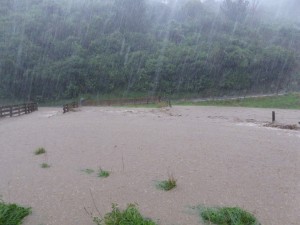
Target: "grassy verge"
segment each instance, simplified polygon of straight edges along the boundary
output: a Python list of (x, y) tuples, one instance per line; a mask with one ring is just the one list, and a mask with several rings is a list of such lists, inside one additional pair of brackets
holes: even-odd
[(256, 97), (240, 99), (230, 100), (215, 100), (199, 102), (193, 102), (189, 101), (181, 102), (177, 102), (174, 104), (179, 105), (185, 105), (206, 106), (223, 106), (244, 107), (265, 108), (269, 108), (290, 109), (300, 109), (300, 93), (293, 93), (289, 94), (280, 96), (264, 97)]
[(124, 93), (126, 92), (119, 90), (121, 91), (116, 91), (112, 93), (91, 95), (87, 94), (88, 95), (82, 95), (80, 96), (87, 99), (102, 100), (116, 99), (127, 98), (140, 98), (147, 97), (148, 95), (147, 93), (137, 92), (132, 92)]
[(121, 210), (115, 205), (112, 206), (112, 210), (111, 212), (106, 214), (103, 218), (94, 217), (94, 222), (98, 225), (157, 225), (155, 222), (150, 219), (144, 218), (140, 213), (134, 204), (129, 204), (125, 210)]
[(250, 213), (245, 211), (244, 210), (237, 207), (227, 207), (219, 208), (221, 207), (205, 208), (201, 208), (200, 206), (200, 215), (203, 220), (206, 224), (227, 225), (260, 225), (260, 224), (256, 218)]
[(22, 220), (31, 213), (31, 209), (22, 207), (15, 204), (8, 204), (1, 202), (0, 203), (0, 225), (20, 225), (22, 224)]

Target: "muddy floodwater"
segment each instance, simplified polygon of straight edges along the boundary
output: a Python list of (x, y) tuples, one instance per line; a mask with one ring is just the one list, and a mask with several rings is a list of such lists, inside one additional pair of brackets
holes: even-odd
[[(84, 107), (75, 112), (63, 114), (61, 108), (42, 108), (31, 114), (18, 117), (0, 119), (0, 196), (4, 201), (32, 207), (32, 214), (25, 219), (24, 225), (94, 225), (87, 211), (101, 216), (110, 211), (112, 203), (116, 203), (123, 208), (129, 203), (137, 203), (142, 214), (153, 219), (162, 225), (191, 225), (202, 224), (198, 214), (190, 208), (197, 205), (214, 206), (238, 206), (253, 213), (263, 225), (300, 225), (300, 131), (266, 127), (262, 126), (271, 120), (272, 109), (259, 109), (216, 107), (182, 107), (176, 106), (170, 109), (99, 107)], [(281, 123), (297, 125), (300, 120), (300, 110), (276, 110), (276, 120)], [(167, 178), (170, 173), (177, 179), (177, 188), (168, 192), (156, 189), (157, 182)], [(97, 172), (99, 168), (112, 172), (108, 178), (97, 178)], [(47, 154), (35, 156), (34, 151), (39, 147), (45, 147)], [(48, 163), (51, 167), (46, 169), (39, 167), (43, 163)], [(87, 174), (84, 169), (93, 169), (95, 173)]]

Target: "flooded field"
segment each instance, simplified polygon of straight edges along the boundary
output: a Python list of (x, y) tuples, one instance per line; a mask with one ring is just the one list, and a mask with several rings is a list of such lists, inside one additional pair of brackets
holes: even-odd
[[(12, 202), (32, 207), (33, 213), (25, 219), (24, 225), (94, 225), (93, 221), (86, 211), (91, 212), (96, 216), (101, 216), (110, 211), (112, 202), (124, 207), (129, 203), (136, 203), (144, 216), (149, 217), (163, 225), (192, 225), (201, 224), (200, 216), (190, 208), (199, 205), (210, 206), (238, 206), (254, 214), (263, 225), (298, 225), (300, 220), (300, 130), (286, 130), (263, 126), (271, 120), (271, 109), (230, 108), (222, 107), (174, 107), (170, 109), (161, 109), (102, 107), (84, 107), (75, 112), (63, 114), (61, 108), (42, 108), (31, 114), (13, 118), (0, 119), (0, 196), (6, 202)], [(276, 110), (276, 122), (287, 124), (297, 124), (300, 120), (300, 110)], [(156, 188), (157, 181), (167, 179), (171, 173), (177, 180), (177, 187), (169, 192), (165, 192)], [(100, 168), (111, 172), (108, 178), (98, 178), (97, 173)], [(35, 155), (34, 151), (40, 147), (45, 148), (47, 154)], [(47, 163), (50, 168), (41, 168), (42, 163)]]

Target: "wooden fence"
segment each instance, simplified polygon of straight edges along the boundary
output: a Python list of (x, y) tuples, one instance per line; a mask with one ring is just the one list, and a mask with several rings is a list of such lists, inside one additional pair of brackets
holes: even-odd
[(153, 104), (158, 103), (162, 101), (162, 98), (158, 96), (159, 97), (153, 97), (135, 98), (129, 98), (127, 99), (123, 98), (117, 99), (99, 100), (83, 100), (81, 103), (82, 106), (114, 106), (122, 105), (134, 105)]
[(63, 113), (69, 112), (71, 110), (75, 108), (78, 108), (78, 103), (77, 102), (74, 102), (70, 103), (63, 105)]
[(23, 114), (28, 114), (32, 112), (37, 111), (38, 109), (37, 103), (33, 102), (29, 102), (31, 103), (25, 103), (16, 105), (12, 105), (0, 106), (0, 119), (1, 117), (5, 117), (9, 116), (12, 117), (17, 115), (18, 116), (22, 115)]

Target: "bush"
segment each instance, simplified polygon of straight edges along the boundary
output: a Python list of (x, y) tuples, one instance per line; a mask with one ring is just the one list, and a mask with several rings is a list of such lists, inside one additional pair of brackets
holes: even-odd
[(201, 210), (200, 214), (203, 220), (209, 224), (214, 223), (212, 224), (223, 225), (260, 225), (260, 224), (255, 217), (251, 214), (237, 207), (225, 207), (221, 208), (217, 207), (212, 207), (214, 208), (205, 208)]
[(20, 225), (22, 224), (22, 220), (31, 213), (31, 209), (29, 208), (27, 208), (21, 207), (15, 204), (7, 204), (3, 202), (0, 202), (0, 225)]

